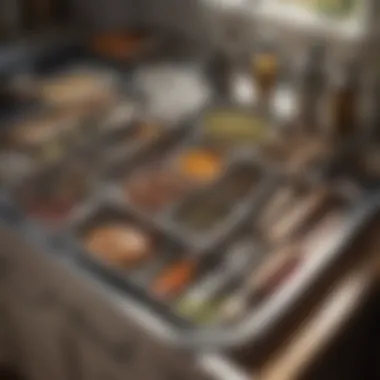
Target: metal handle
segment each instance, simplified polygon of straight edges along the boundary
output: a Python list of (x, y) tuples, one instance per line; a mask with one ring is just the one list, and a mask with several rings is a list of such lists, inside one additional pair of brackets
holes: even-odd
[(293, 338), (290, 343), (285, 345), (277, 357), (264, 367), (260, 377), (264, 380), (272, 380), (280, 378), (284, 380), (293, 380), (299, 377), (309, 366), (313, 361), (346, 325), (354, 312), (359, 308), (363, 301), (363, 294), (367, 293), (373, 284), (377, 274), (372, 260), (368, 262), (368, 259), (365, 264), (357, 268), (344, 278), (321, 306), (317, 312), (306, 323), (298, 333)]

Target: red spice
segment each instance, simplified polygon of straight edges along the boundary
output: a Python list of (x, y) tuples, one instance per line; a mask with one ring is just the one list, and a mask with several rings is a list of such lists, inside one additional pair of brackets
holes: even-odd
[(196, 269), (196, 262), (189, 260), (183, 260), (167, 268), (154, 282), (152, 287), (153, 293), (157, 296), (161, 298), (170, 298), (178, 296), (186, 287), (195, 275)]

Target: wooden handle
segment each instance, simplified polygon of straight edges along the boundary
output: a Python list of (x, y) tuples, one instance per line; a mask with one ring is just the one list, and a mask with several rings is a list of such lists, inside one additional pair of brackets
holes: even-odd
[(349, 273), (336, 287), (317, 311), (301, 328), (298, 332), (282, 349), (275, 359), (269, 362), (262, 370), (259, 379), (264, 380), (295, 380), (307, 369), (316, 356), (331, 342), (349, 320), (355, 310), (360, 304), (364, 297), (362, 297), (370, 288), (376, 277), (376, 266), (372, 259), (371, 262), (367, 262)]

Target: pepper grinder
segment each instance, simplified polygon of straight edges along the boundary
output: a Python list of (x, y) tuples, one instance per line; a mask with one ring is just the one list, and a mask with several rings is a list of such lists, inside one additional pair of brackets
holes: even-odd
[(244, 58), (251, 48), (254, 25), (253, 18), (250, 12), (252, 8), (252, 0), (201, 0), (203, 13), (208, 29), (205, 38), (210, 45), (210, 50), (214, 52), (210, 64), (209, 69), (210, 78), (218, 97), (225, 100), (230, 100), (232, 97), (234, 71), (243, 63)]
[(209, 75), (216, 97), (222, 100), (226, 100), (230, 98), (231, 90), (232, 65), (231, 61), (227, 55), (221, 50), (217, 50), (211, 59), (209, 67)]
[(308, 54), (300, 76), (301, 80), (298, 96), (299, 118), (301, 125), (301, 129), (307, 132), (318, 133), (321, 126), (321, 120), (320, 116), (321, 112), (321, 102), (326, 92), (327, 84), (327, 74), (324, 68), (324, 66), (326, 55), (326, 48), (324, 44), (320, 43), (316, 43)]

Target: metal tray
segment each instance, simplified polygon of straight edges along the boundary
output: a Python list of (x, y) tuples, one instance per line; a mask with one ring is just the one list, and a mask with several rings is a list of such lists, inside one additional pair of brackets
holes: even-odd
[[(210, 345), (211, 347), (240, 345), (239, 341), (252, 342), (255, 335), (260, 333), (254, 328), (250, 329), (246, 328), (239, 338), (235, 335), (236, 331), (240, 331), (241, 322), (244, 326), (252, 326), (254, 321), (267, 324), (271, 321), (275, 322), (283, 313), (288, 311), (292, 303), (303, 295), (303, 289), (307, 289), (321, 276), (330, 262), (344, 253), (346, 240), (352, 237), (370, 218), (372, 211), (367, 205), (355, 205), (352, 200), (343, 198), (343, 203), (347, 205), (349, 216), (352, 212), (353, 217), (348, 217), (348, 222), (343, 225), (341, 230), (331, 241), (328, 247), (323, 247), (312, 255), (291, 279), (282, 287), (276, 290), (269, 300), (261, 304), (236, 325), (232, 325), (225, 329), (221, 336), (226, 338), (220, 338), (218, 329), (212, 328), (205, 330), (195, 325), (184, 318), (187, 326), (192, 326), (192, 337), (186, 335), (185, 331), (178, 330), (178, 344), (195, 344)], [(250, 207), (245, 206), (248, 211), (238, 220), (234, 220), (234, 227), (229, 226), (228, 231), (222, 229), (225, 235), (221, 234), (215, 242), (206, 247), (195, 249), (197, 245), (185, 238), (183, 233), (178, 231), (174, 233), (168, 229), (164, 229), (150, 219), (134, 213), (126, 204), (116, 202), (109, 206), (109, 200), (98, 200), (68, 226), (68, 235), (79, 226), (86, 224), (90, 215), (97, 214), (99, 209), (110, 207), (128, 218), (137, 219), (139, 224), (159, 231), (170, 241), (176, 241), (202, 263), (200, 273), (195, 278), (203, 278), (208, 272), (212, 273), (221, 259), (231, 247), (234, 242), (238, 242), (254, 230), (246, 226), (255, 224), (250, 222), (252, 213), (249, 211), (254, 211), (253, 215), (258, 214), (268, 201), (271, 195), (278, 187), (278, 180), (261, 195), (251, 193)], [(94, 269), (108, 278), (115, 276), (115, 281), (122, 287), (128, 287), (134, 276), (128, 277), (117, 269), (107, 266), (92, 255), (82, 249), (77, 249), (79, 262)], [(163, 315), (155, 315), (164, 325), (168, 320), (183, 319), (169, 308)], [(152, 298), (150, 304), (161, 304), (160, 300)], [(191, 288), (198, 286), (196, 281), (191, 281)], [(264, 245), (259, 249), (268, 251), (268, 246)], [(282, 301), (285, 294), (289, 298), (287, 302)], [(334, 191), (332, 196), (343, 197)], [(263, 315), (266, 315), (265, 321), (261, 320)], [(145, 305), (148, 311), (152, 307)], [(174, 315), (169, 318), (170, 313)], [(144, 269), (141, 273), (143, 277)], [(271, 313), (273, 307), (275, 311)], [(172, 324), (172, 329), (176, 327)]]
[[(164, 313), (156, 315), (157, 320), (169, 331), (177, 330), (175, 338), (167, 336), (166, 339), (176, 344), (195, 347), (199, 345), (203, 347), (222, 348), (238, 347), (246, 344), (250, 345), (262, 337), (275, 325), (281, 321), (284, 315), (312, 288), (317, 284), (327, 269), (342, 258), (351, 241), (371, 220), (377, 209), (378, 199), (373, 197), (361, 202), (354, 202), (350, 199), (344, 199), (344, 202), (348, 202), (348, 212), (346, 220), (340, 231), (329, 243), (326, 247), (321, 247), (312, 255), (295, 275), (274, 293), (272, 297), (250, 313), (239, 324), (219, 329), (215, 327), (201, 328), (192, 322), (177, 316), (166, 305)], [(129, 279), (117, 269), (105, 266), (103, 262), (95, 260), (93, 256), (77, 247), (74, 251), (78, 253), (78, 262), (95, 270), (97, 274), (109, 280), (113, 278), (111, 282), (120, 289), (128, 290), (133, 278)], [(200, 278), (215, 266), (215, 262), (236, 239), (247, 229), (242, 222), (238, 231), (231, 232), (231, 237), (221, 244), (202, 252), (200, 258), (204, 261), (206, 270), (201, 272)], [(113, 204), (119, 211), (133, 218), (138, 218), (139, 222), (152, 228), (157, 229), (167, 236), (188, 249), (188, 243), (178, 240), (169, 233), (153, 223), (134, 215), (133, 211), (124, 208), (119, 204)], [(163, 307), (156, 299), (149, 297), (151, 301), (143, 307), (150, 313)], [(138, 297), (143, 297), (144, 288), (142, 293), (137, 290)], [(85, 214), (83, 214), (78, 220), (86, 220)], [(170, 321), (177, 320), (176, 324), (171, 324)]]
[[(264, 173), (262, 185), (258, 191), (252, 191), (240, 205), (233, 217), (225, 226), (218, 226), (214, 236), (203, 241), (193, 234), (178, 228), (172, 216), (177, 206), (163, 218), (168, 222), (167, 227), (130, 209), (126, 203), (110, 201), (113, 195), (104, 200), (103, 188), (94, 198), (88, 197), (68, 218), (63, 229), (55, 234), (60, 240), (67, 241), (70, 247), (67, 251), (75, 260), (78, 265), (90, 271), (113, 287), (127, 294), (132, 294), (150, 317), (156, 320), (157, 324), (166, 327), (159, 333), (168, 343), (194, 348), (202, 348), (224, 349), (249, 345), (253, 345), (262, 338), (277, 324), (281, 322), (286, 314), (304, 297), (308, 289), (315, 287), (327, 269), (344, 255), (346, 249), (352, 240), (370, 221), (380, 205), (379, 197), (369, 198), (363, 202), (353, 201), (350, 216), (340, 232), (328, 246), (313, 254), (312, 258), (282, 287), (276, 291), (270, 299), (248, 314), (237, 324), (222, 328), (213, 326), (201, 327), (179, 316), (167, 305), (152, 297), (139, 283), (139, 279), (147, 274), (136, 273), (137, 283), (134, 283), (133, 276), (129, 280), (122, 271), (106, 264), (84, 250), (72, 236), (73, 231), (81, 231), (89, 220), (97, 214), (103, 212), (115, 215), (135, 223), (162, 236), (174, 246), (184, 250), (187, 255), (193, 255), (202, 262), (202, 268), (199, 274), (199, 278), (210, 270), (234, 241), (238, 241), (248, 231), (246, 226), (252, 222), (252, 215), (256, 215), (267, 203), (283, 177), (271, 169), (271, 165), (263, 160), (257, 159), (249, 151), (248, 156), (263, 173), (269, 169), (269, 173)], [(236, 164), (244, 161), (244, 154), (234, 156), (225, 174)], [(203, 196), (206, 189), (192, 196)], [(216, 190), (221, 183), (211, 184)], [(36, 226), (36, 224), (27, 222), (25, 226)], [(333, 188), (333, 192), (340, 194), (340, 190)], [(155, 329), (154, 325), (148, 328)], [(161, 332), (171, 332), (166, 334)]]

